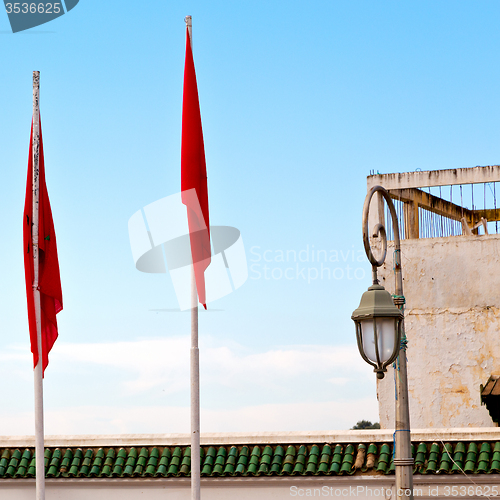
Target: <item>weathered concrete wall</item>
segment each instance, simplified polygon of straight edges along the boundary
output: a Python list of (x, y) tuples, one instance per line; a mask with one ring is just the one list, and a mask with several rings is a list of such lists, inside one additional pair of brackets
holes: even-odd
[[(411, 427), (416, 428), (439, 427), (482, 427), (495, 426), (485, 406), (480, 405), (480, 384), (485, 384), (491, 374), (500, 375), (500, 235), (482, 236), (460, 236), (441, 238), (405, 240), (401, 242), (401, 248), (406, 309), (405, 323), (409, 346), (407, 352)], [(394, 428), (395, 399), (394, 370), (390, 367), (384, 380), (379, 381), (377, 389), (379, 402), (380, 423), (383, 428)], [(382, 283), (392, 294), (395, 290), (391, 257), (394, 248), (389, 242), (387, 264), (378, 272)]]
[[(262, 478), (214, 478), (201, 480), (201, 495), (204, 500), (253, 500), (257, 499), (266, 500), (290, 499), (292, 497), (317, 497), (348, 498), (355, 496), (362, 500), (393, 500), (393, 477), (379, 477), (371, 478), (359, 477), (354, 478), (350, 477)], [(172, 479), (132, 479), (128, 480), (118, 479), (47, 480), (46, 486), (47, 500), (134, 500), (140, 498), (151, 500), (187, 500), (191, 499), (190, 480), (185, 478), (174, 478)], [(33, 500), (35, 491), (34, 481), (13, 479), (0, 482), (0, 498), (7, 500)]]
[(386, 174), (376, 174), (367, 177), (367, 186), (368, 190), (375, 185), (379, 185), (383, 186), (387, 189), (394, 189), (417, 188), (432, 186), (444, 186), (477, 183), (499, 182), (500, 178), (500, 165), (494, 165), (492, 166), (481, 166), (469, 168), (448, 169), (427, 171), (420, 171)]
[[(226, 479), (218, 478), (201, 480), (201, 495), (204, 500), (288, 500), (295, 497), (305, 497), (370, 500), (396, 500), (394, 481), (394, 475), (380, 475), (370, 476), (356, 475), (354, 476), (325, 476), (259, 477)], [(189, 479), (181, 478), (167, 479), (51, 479), (46, 482), (46, 500), (135, 500), (142, 498), (149, 500), (187, 500), (191, 499)], [(457, 493), (453, 496), (460, 498), (467, 498), (483, 496), (498, 497), (500, 490), (500, 474), (475, 475), (473, 485), (470, 478), (463, 476), (441, 474), (434, 476), (414, 475), (414, 495), (417, 500), (448, 500), (454, 489)], [(32, 500), (35, 496), (35, 480), (5, 479), (0, 481), (0, 498), (7, 500)]]

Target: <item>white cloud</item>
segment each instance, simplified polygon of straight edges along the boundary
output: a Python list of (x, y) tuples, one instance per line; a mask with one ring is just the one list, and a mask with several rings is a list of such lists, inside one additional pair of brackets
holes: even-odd
[(122, 372), (132, 375), (133, 379), (124, 383), (128, 391), (135, 393), (145, 391), (155, 386), (165, 387), (168, 394), (185, 389), (189, 375), (189, 337), (174, 337), (176, 338), (132, 341), (128, 342), (101, 343), (91, 344), (72, 344), (64, 343), (58, 344), (51, 355), (51, 363), (65, 366), (76, 363), (81, 364), (94, 364), (111, 367)]
[[(340, 385), (346, 383), (355, 375), (366, 372), (366, 368), (361, 361), (355, 346), (294, 346), (278, 348), (265, 352), (253, 353), (238, 345), (222, 346), (212, 339), (208, 339), (200, 349), (200, 362), (203, 379), (206, 384), (215, 384), (236, 389), (245, 381), (251, 381), (253, 387), (279, 387), (307, 377), (326, 379), (335, 384)], [(189, 336), (172, 338), (110, 343), (88, 344), (59, 344), (51, 355), (52, 363), (60, 365), (88, 363), (112, 367), (132, 375), (132, 380), (125, 382), (127, 390), (133, 393), (139, 393), (155, 387), (162, 387), (167, 394), (185, 390), (189, 384)]]
[[(377, 400), (361, 399), (352, 401), (332, 401), (316, 403), (270, 404), (218, 410), (201, 409), (201, 432), (248, 432), (271, 431), (318, 431), (347, 429), (361, 419), (378, 420)], [(45, 434), (50, 435), (152, 433), (189, 433), (189, 407), (141, 407), (135, 408), (82, 406), (46, 411), (45, 416)], [(0, 427), (3, 435), (33, 435), (34, 417), (30, 411), (18, 414), (6, 415), (0, 414)]]
[[(223, 345), (216, 339), (205, 338), (200, 350), (201, 378), (202, 428), (205, 432), (320, 430), (349, 428), (360, 419), (378, 420), (375, 393), (375, 379), (371, 370), (361, 359), (355, 346), (320, 346), (302, 345), (281, 347), (262, 352), (251, 351), (239, 344)], [(189, 432), (189, 336), (111, 343), (73, 344), (58, 342), (51, 353), (45, 386), (47, 397), (45, 413), (47, 434)], [(0, 373), (5, 383), (0, 393), (3, 403), (0, 413), (0, 434), (33, 434), (33, 428), (33, 383), (30, 351), (27, 346), (8, 346), (0, 355)]]
[(349, 378), (345, 377), (335, 377), (327, 380), (330, 383), (334, 385), (345, 385), (349, 382)]
[(30, 346), (27, 342), (26, 344), (13, 344), (4, 349), (0, 350), (0, 362), (19, 361), (28, 361), (32, 362), (32, 355), (30, 350)]

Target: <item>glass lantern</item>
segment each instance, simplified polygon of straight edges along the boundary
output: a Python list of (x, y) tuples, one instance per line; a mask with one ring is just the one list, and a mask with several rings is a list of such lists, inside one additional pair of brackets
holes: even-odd
[(358, 348), (363, 359), (373, 367), (379, 379), (383, 378), (389, 364), (395, 361), (399, 352), (404, 314), (394, 303), (390, 294), (380, 284), (374, 284), (362, 296), (359, 307), (353, 313), (351, 317), (355, 323)]

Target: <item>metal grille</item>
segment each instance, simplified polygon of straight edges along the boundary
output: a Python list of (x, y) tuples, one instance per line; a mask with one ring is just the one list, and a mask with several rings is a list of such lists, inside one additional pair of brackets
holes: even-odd
[[(496, 195), (499, 187), (496, 182), (472, 184), (440, 186), (421, 188), (415, 191), (428, 194), (430, 200), (449, 202), (449, 206), (453, 208), (454, 217), (448, 216), (435, 209), (418, 206), (418, 238), (452, 237), (467, 234), (461, 219), (465, 217), (467, 223), (473, 234), (481, 235), (485, 233), (484, 227), (481, 223), (482, 218), (486, 219), (486, 227), (489, 234), (498, 234), (500, 213), (496, 213), (498, 209)], [(409, 205), (408, 201), (401, 200), (396, 193), (390, 192), (393, 200), (398, 218), (401, 239), (409, 238), (410, 234), (408, 226), (409, 222), (407, 210)], [(386, 206), (386, 221), (387, 239), (394, 240), (394, 233), (389, 210)]]

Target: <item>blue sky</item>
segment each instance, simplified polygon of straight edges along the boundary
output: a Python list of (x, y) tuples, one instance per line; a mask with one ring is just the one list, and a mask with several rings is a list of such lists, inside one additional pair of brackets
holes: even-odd
[[(146, 2), (81, 0), (73, 10), (50, 23), (12, 35), (6, 14), (0, 14), (0, 110), (1, 214), (3, 243), (0, 247), (2, 284), (0, 352), (0, 434), (33, 434), (33, 384), (28, 340), (21, 229), (32, 104), (32, 70), (41, 71), (41, 107), (47, 180), (57, 235), (65, 310), (58, 315), (60, 337), (51, 354), (45, 380), (46, 433), (188, 432), (188, 352), (189, 314), (155, 311), (178, 307), (169, 276), (138, 273), (134, 266), (127, 231), (128, 220), (138, 209), (180, 190), (180, 141), (185, 32), (184, 15), (193, 15), (193, 45), (204, 131), (212, 224), (235, 226), (241, 231), (249, 266), (249, 280), (234, 293), (213, 303), (213, 311), (200, 313), (202, 431), (317, 430), (348, 428), (361, 418), (378, 419), (374, 374), (357, 353), (351, 314), (371, 280), (361, 241), (361, 212), (370, 169), (380, 173), (499, 164), (499, 2), (429, 1), (257, 1), (238, 3), (223, 1)], [(327, 264), (337, 279), (272, 279), (288, 267), (320, 270), (312, 255), (320, 249), (338, 257)], [(277, 256), (286, 251), (308, 255), (309, 262), (280, 262)], [(266, 280), (263, 265), (266, 250), (270, 275)]]

